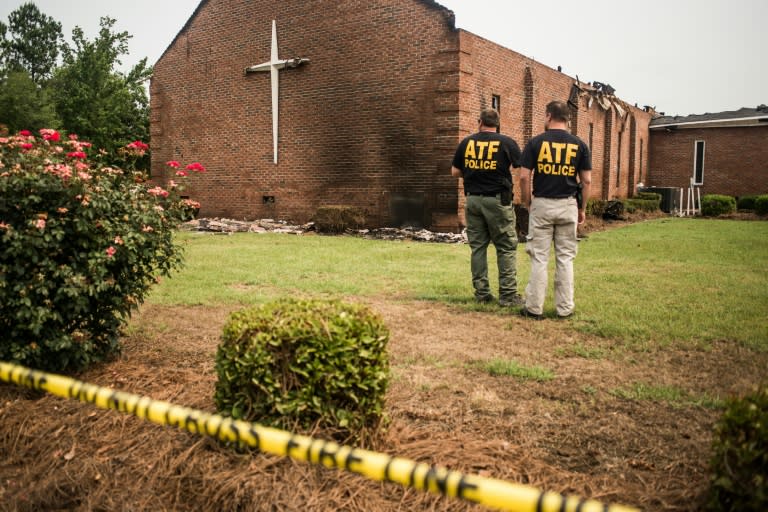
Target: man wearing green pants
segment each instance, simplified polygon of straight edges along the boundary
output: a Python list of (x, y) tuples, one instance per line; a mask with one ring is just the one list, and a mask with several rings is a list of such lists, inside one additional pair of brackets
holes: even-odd
[(499, 115), (495, 110), (487, 109), (481, 112), (478, 132), (463, 139), (456, 150), (452, 165), (452, 176), (463, 178), (464, 192), (466, 197), (465, 210), (468, 240), (471, 250), (471, 269), (475, 298), (479, 302), (491, 302), (495, 300), (491, 291), (488, 276), (487, 249), (491, 241), (496, 248), (499, 279), (499, 305), (503, 307), (520, 306), (523, 302), (517, 287), (516, 262), (517, 237), (515, 228), (516, 219), (512, 202), (512, 168), (518, 168), (521, 154), (518, 144), (510, 137), (496, 133), (499, 126)]

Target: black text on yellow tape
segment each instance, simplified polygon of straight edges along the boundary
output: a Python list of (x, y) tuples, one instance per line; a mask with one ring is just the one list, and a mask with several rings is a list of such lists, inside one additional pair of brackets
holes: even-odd
[(468, 475), (423, 463), (313, 438), (176, 405), (146, 397), (94, 385), (62, 376), (29, 369), (21, 366), (0, 362), (0, 380), (83, 402), (133, 415), (161, 425), (169, 425), (197, 434), (202, 434), (225, 441), (242, 443), (266, 453), (352, 472), (376, 481), (387, 481), (449, 497), (459, 498), (502, 510), (525, 512), (630, 512), (638, 509), (617, 505), (608, 505), (592, 500), (541, 491), (533, 487), (474, 475)]

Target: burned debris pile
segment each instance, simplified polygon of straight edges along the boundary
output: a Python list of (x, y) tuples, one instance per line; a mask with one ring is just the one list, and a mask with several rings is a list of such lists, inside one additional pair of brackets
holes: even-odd
[[(183, 230), (195, 232), (217, 234), (248, 233), (279, 233), (300, 235), (309, 234), (317, 234), (314, 223), (294, 224), (284, 221), (269, 219), (263, 219), (250, 221), (216, 218), (199, 218), (186, 223), (182, 226)], [(370, 239), (397, 241), (414, 241), (440, 243), (466, 243), (466, 235), (462, 233), (441, 233), (407, 226), (400, 228), (382, 228), (354, 230), (348, 229), (342, 234)]]

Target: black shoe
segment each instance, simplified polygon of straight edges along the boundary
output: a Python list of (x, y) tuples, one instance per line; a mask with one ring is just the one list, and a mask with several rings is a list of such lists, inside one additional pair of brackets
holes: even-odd
[(524, 306), (525, 302), (523, 297), (517, 294), (516, 294), (508, 298), (499, 298), (499, 306), (503, 308), (515, 307)]
[(529, 311), (525, 307), (520, 310), (520, 314), (521, 316), (535, 320), (543, 320), (543, 315), (539, 314), (535, 314)]
[(491, 294), (487, 294), (489, 295), (481, 296), (477, 296), (475, 297), (475, 301), (479, 303), (490, 303), (495, 301), (496, 300), (494, 296)]

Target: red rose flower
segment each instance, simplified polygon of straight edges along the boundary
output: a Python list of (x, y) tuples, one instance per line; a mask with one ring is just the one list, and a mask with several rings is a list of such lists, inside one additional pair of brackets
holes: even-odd
[(197, 162), (189, 163), (186, 167), (187, 170), (190, 170), (200, 172), (206, 172), (206, 171), (205, 167), (201, 164)]

